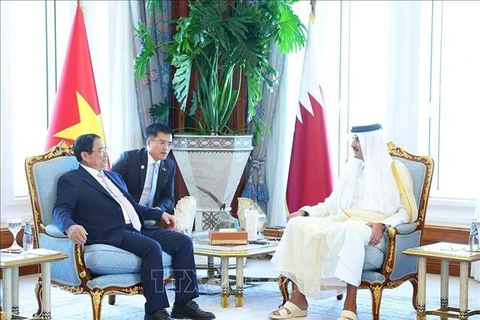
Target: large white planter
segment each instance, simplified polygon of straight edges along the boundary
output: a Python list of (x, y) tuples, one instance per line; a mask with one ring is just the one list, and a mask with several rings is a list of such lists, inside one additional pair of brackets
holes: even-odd
[(251, 135), (243, 136), (209, 136), (187, 135), (175, 135), (173, 142), (172, 151), (187, 188), (190, 195), (197, 199), (197, 215), (195, 221), (195, 230), (202, 230), (213, 229), (219, 214), (221, 210), (230, 211), (230, 206), (249, 157), (253, 148)]

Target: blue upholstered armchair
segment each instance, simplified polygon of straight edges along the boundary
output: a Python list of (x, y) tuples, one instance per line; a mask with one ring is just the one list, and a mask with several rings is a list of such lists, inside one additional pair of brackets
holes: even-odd
[[(140, 275), (141, 258), (124, 250), (108, 245), (98, 244), (85, 246), (76, 245), (71, 241), (55, 226), (52, 214), (56, 196), (58, 178), (65, 173), (77, 168), (79, 164), (73, 154), (72, 147), (67, 143), (63, 141), (44, 154), (27, 158), (25, 162), (26, 173), (34, 220), (36, 242), (39, 247), (63, 252), (68, 255), (67, 259), (51, 264), (51, 273), (52, 283), (56, 284), (62, 289), (74, 294), (89, 294), (92, 302), (93, 320), (100, 320), (102, 299), (104, 295), (110, 295), (109, 301), (112, 305), (115, 301), (114, 294), (123, 294), (130, 295), (143, 293)], [(171, 257), (164, 252), (163, 257), (164, 273), (167, 278), (171, 275)], [(42, 315), (41, 278), (41, 273), (35, 289), (39, 306), (38, 315)]]
[[(382, 295), (384, 288), (396, 288), (406, 281), (411, 281), (413, 288), (412, 303), (415, 310), (418, 288), (417, 257), (409, 256), (402, 253), (405, 249), (420, 246), (423, 231), (434, 167), (433, 159), (423, 156), (414, 155), (390, 142), (387, 146), (392, 159), (401, 161), (412, 174), (414, 193), (418, 208), (418, 217), (417, 221), (389, 228), (385, 236), (389, 237), (385, 252), (373, 247), (367, 247), (362, 275), (361, 288), (369, 288), (372, 298), (372, 320), (380, 320), (380, 307)], [(284, 304), (289, 299), (288, 286), (290, 280), (281, 275), (278, 281)], [(342, 299), (343, 295), (338, 295), (337, 299)]]

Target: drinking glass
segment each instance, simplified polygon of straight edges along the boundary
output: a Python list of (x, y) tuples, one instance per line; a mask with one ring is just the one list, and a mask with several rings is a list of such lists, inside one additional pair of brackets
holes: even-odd
[(22, 247), (18, 245), (17, 241), (16, 240), (17, 235), (20, 230), (22, 226), (22, 219), (8, 219), (7, 222), (7, 226), (9, 230), (13, 235), (13, 242), (11, 246), (8, 249), (9, 252), (17, 252), (22, 251)]

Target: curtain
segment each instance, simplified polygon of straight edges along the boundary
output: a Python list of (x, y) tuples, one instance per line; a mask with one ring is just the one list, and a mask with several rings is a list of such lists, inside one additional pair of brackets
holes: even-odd
[(294, 66), (290, 63), (291, 58), (291, 54), (286, 57), (283, 75), (279, 85), (279, 93), (276, 112), (271, 127), (272, 132), (270, 142), (266, 151), (266, 180), (271, 189), (271, 195), (267, 210), (266, 212), (270, 226), (284, 226), (286, 223), (286, 205), (285, 198), (288, 175), (295, 122), (294, 121), (298, 104), (298, 95), (300, 80), (299, 78), (291, 82), (292, 75), (291, 70)]
[(119, 157), (120, 153), (126, 150), (139, 148), (143, 145), (144, 141), (141, 134), (136, 106), (135, 85), (134, 80), (131, 76), (133, 72), (133, 43), (130, 41), (125, 41), (125, 35), (132, 34), (132, 25), (123, 22), (130, 19), (131, 13), (131, 9), (128, 2), (118, 1), (112, 1), (107, 3), (109, 4), (109, 30), (114, 30), (114, 32), (110, 32), (110, 44), (108, 47), (108, 59), (105, 59), (108, 65), (109, 72), (106, 78), (109, 87), (108, 94), (108, 103), (101, 105), (103, 114), (104, 111), (106, 116), (102, 118), (104, 123), (106, 134), (106, 141), (110, 150), (109, 155), (111, 164)]
[[(249, 198), (257, 202), (264, 212), (267, 212), (267, 202), (269, 199), (269, 194), (266, 182), (265, 164), (266, 152), (271, 133), (267, 132), (254, 148), (247, 164), (247, 181), (241, 195), (243, 197)], [(257, 105), (256, 110), (255, 120), (263, 120), (267, 128), (271, 127), (276, 109), (277, 97), (279, 90), (279, 85), (277, 85), (271, 90), (265, 85), (263, 85), (262, 92), (262, 101)], [(282, 78), (285, 56), (279, 54), (278, 45), (274, 44), (271, 47), (271, 52), (269, 58), (269, 62), (276, 71), (278, 79)], [(250, 125), (250, 132), (252, 132), (251, 123)]]
[[(137, 105), (141, 131), (152, 122), (158, 121), (167, 123), (171, 126), (171, 122), (168, 118), (162, 119), (153, 119), (149, 112), (152, 105), (162, 103), (172, 104), (170, 92), (171, 92), (171, 65), (165, 61), (166, 56), (161, 49), (151, 60), (148, 73), (141, 79), (135, 78), (135, 85), (137, 97)], [(139, 21), (145, 23), (149, 30), (155, 30), (152, 33), (154, 40), (157, 44), (172, 40), (172, 33), (170, 23), (172, 19), (172, 1), (166, 0), (162, 0), (163, 9), (160, 13), (157, 9), (153, 9), (153, 13), (147, 12), (144, 0), (138, 1), (130, 0), (132, 12), (131, 19), (133, 25), (136, 29)], [(133, 44), (133, 53), (135, 57), (141, 48), (141, 44), (133, 32), (132, 34)]]

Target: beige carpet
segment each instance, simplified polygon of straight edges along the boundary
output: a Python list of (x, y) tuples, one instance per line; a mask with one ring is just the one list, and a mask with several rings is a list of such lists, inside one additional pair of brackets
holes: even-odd
[[(214, 312), (219, 320), (239, 319), (268, 319), (268, 313), (276, 308), (282, 300), (275, 281), (263, 282), (247, 282), (244, 292), (245, 306), (240, 308), (235, 307), (234, 296), (230, 297), (230, 308), (222, 308), (220, 304), (219, 287), (210, 285), (200, 285), (201, 296), (196, 300), (203, 309)], [(92, 319), (90, 299), (87, 295), (76, 296), (56, 288), (52, 288), (52, 319), (57, 320), (75, 320)], [(398, 288), (384, 291), (381, 309), (381, 319), (399, 320), (414, 319), (416, 314), (411, 303), (411, 297), (412, 289), (410, 283), (406, 283)], [(109, 305), (107, 299), (103, 300), (102, 320), (131, 320), (143, 320), (143, 306), (145, 301), (143, 296), (117, 296), (117, 301), (115, 305)], [(334, 298), (319, 300), (310, 300), (309, 315), (304, 319), (331, 320), (336, 320), (342, 309), (343, 301), (339, 301)], [(31, 315), (37, 308), (33, 292), (36, 276), (25, 276), (21, 278), (20, 297), (20, 310), (22, 315)], [(277, 273), (269, 261), (250, 258), (246, 264), (245, 276), (275, 277)], [(435, 275), (428, 275), (427, 302), (427, 310), (438, 306), (439, 297), (439, 277)], [(358, 308), (359, 320), (371, 320), (371, 302), (370, 293), (366, 290), (361, 290), (358, 299)], [(480, 309), (480, 283), (470, 280), (470, 289), (469, 306)], [(450, 300), (453, 304), (458, 303), (458, 278), (453, 278), (450, 283)], [(173, 303), (174, 293), (170, 289), (169, 294), (171, 303)], [(199, 275), (206, 272), (203, 270), (199, 270)], [(438, 317), (428, 317), (428, 319), (438, 319)]]

